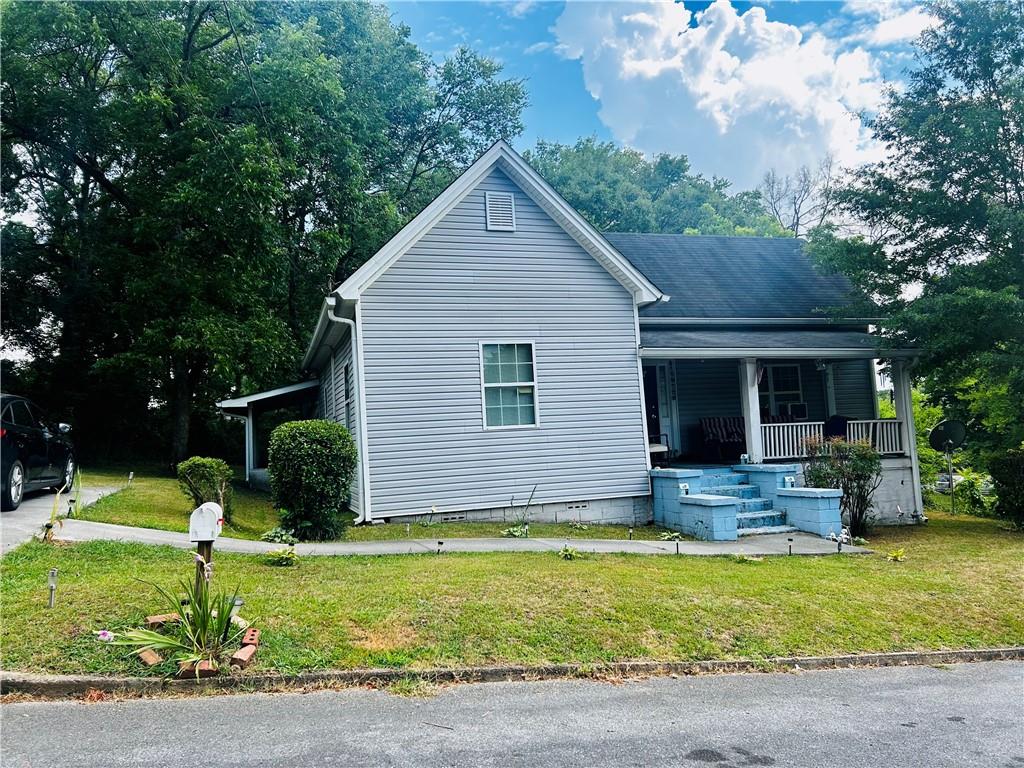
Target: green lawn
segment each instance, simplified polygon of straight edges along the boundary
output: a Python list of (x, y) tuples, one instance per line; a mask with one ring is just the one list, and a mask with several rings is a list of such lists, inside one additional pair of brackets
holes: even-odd
[[(79, 518), (100, 522), (165, 530), (187, 532), (192, 504), (180, 489), (175, 477), (161, 475), (155, 467), (143, 467), (136, 470), (131, 486), (101, 499), (95, 504), (83, 509)], [(278, 525), (278, 517), (267, 495), (249, 489), (236, 481), (234, 490), (233, 521), (224, 528), (223, 535), (243, 539), (259, 539), (264, 532)], [(122, 487), (126, 484), (129, 470), (125, 468), (108, 468), (95, 471), (84, 468), (82, 482), (84, 487)]]
[[(189, 499), (180, 491), (176, 478), (161, 476), (158, 469), (146, 467), (141, 471), (136, 471), (132, 486), (102, 499), (90, 507), (83, 509), (80, 519), (172, 531), (187, 532), (190, 507)], [(347, 526), (339, 540), (346, 541), (391, 540), (405, 538), (454, 538), (497, 537), (512, 523), (410, 523), (408, 530), (404, 523), (367, 526)], [(241, 482), (235, 482), (233, 522), (225, 527), (223, 535), (242, 539), (259, 539), (263, 533), (279, 524), (269, 495), (248, 489)], [(620, 525), (591, 525), (585, 530), (577, 530), (566, 524), (530, 523), (530, 536), (540, 538), (575, 538), (628, 539), (629, 527)], [(83, 471), (83, 485), (95, 487), (122, 487), (127, 481), (128, 469), (112, 468), (98, 471)], [(657, 539), (664, 529), (654, 526), (642, 526), (634, 529), (634, 539)]]
[[(1024, 536), (1003, 530), (996, 521), (969, 517), (952, 518), (936, 512), (926, 528), (881, 529), (871, 540), (876, 556), (776, 557), (748, 563), (727, 558), (597, 555), (565, 562), (552, 553), (414, 555), (381, 557), (306, 557), (294, 570), (269, 567), (256, 556), (217, 554), (214, 580), (225, 587), (240, 586), (247, 616), (265, 632), (256, 670), (299, 670), (377, 666), (417, 668), (471, 664), (675, 660), (1024, 645), (1024, 595), (1020, 587), (1024, 553)], [(137, 626), (146, 614), (163, 609), (151, 588), (136, 581), (143, 578), (168, 586), (191, 573), (191, 554), (168, 548), (100, 542), (60, 547), (33, 541), (0, 560), (3, 669), (47, 672), (142, 673), (144, 668), (121, 649), (96, 642), (93, 631)], [(61, 581), (56, 609), (46, 610), (46, 572), (58, 566)], [(905, 547), (906, 562), (887, 562), (886, 551)]]

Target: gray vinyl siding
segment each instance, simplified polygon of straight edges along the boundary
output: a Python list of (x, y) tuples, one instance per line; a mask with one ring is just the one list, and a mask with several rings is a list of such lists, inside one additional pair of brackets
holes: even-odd
[(876, 407), (874, 389), (872, 382), (873, 360), (851, 360), (835, 363), (833, 367), (833, 377), (837, 411), (841, 415), (856, 419), (871, 419), (876, 417)]
[[(649, 492), (632, 297), (628, 292), (505, 175), (495, 170), (362, 294), (361, 304), (372, 516), (376, 518), (441, 510), (473, 510), (507, 506), (512, 498), (522, 505), (536, 485), (535, 503), (645, 495)], [(538, 428), (485, 429), (482, 408), (480, 346), (481, 341), (532, 341), (535, 345)], [(518, 230), (510, 233), (485, 230), (484, 191), (513, 192)]]
[[(347, 428), (358, 447), (358, 421), (355, 417), (355, 392), (353, 386), (354, 367), (352, 361), (351, 336), (347, 334), (345, 339), (331, 355), (320, 374), (320, 386), (317, 403), (317, 417), (340, 423)], [(358, 465), (350, 489), (349, 508), (354, 512), (359, 512), (361, 505), (360, 482), (360, 470)]]
[[(674, 369), (677, 413), (679, 418), (680, 449), (684, 455), (698, 455), (702, 449), (700, 418), (718, 416), (742, 416), (738, 367), (738, 361), (731, 359), (708, 359), (704, 360), (676, 360)], [(823, 421), (828, 417), (823, 374), (816, 370), (814, 360), (763, 360), (764, 366), (799, 364), (802, 397), (808, 408), (808, 421)], [(870, 379), (863, 379), (867, 386), (867, 401), (871, 399)], [(852, 388), (852, 376), (847, 376)], [(861, 397), (855, 390), (852, 396)], [(869, 418), (872, 416), (857, 416), (857, 418)], [(848, 366), (848, 362), (836, 365)], [(850, 361), (859, 365), (860, 361)]]
[(699, 453), (702, 447), (699, 420), (705, 417), (742, 416), (738, 362), (730, 359), (710, 359), (702, 361), (679, 360), (675, 362), (676, 395), (680, 426), (680, 449), (684, 455)]

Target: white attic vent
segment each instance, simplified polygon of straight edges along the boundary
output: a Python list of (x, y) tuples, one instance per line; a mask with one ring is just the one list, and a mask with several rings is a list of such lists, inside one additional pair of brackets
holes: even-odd
[(486, 228), (491, 231), (516, 231), (514, 197), (512, 193), (498, 192), (485, 192)]

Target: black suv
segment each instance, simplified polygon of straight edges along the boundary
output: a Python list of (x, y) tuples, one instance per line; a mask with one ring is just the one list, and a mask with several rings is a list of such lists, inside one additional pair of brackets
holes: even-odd
[(50, 487), (58, 488), (72, 482), (75, 470), (74, 449), (67, 435), (71, 428), (66, 424), (54, 425), (36, 405), (21, 397), (0, 394), (0, 480), (2, 487), (0, 506), (4, 511), (18, 508), (26, 491)]

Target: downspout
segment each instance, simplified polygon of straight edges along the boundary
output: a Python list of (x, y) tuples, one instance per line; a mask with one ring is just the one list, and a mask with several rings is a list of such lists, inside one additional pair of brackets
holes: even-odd
[(359, 454), (360, 484), (360, 509), (354, 524), (369, 522), (371, 518), (368, 501), (369, 497), (369, 483), (368, 456), (366, 450), (366, 439), (363, 416), (364, 405), (362, 395), (360, 370), (362, 365), (362, 361), (359, 355), (360, 346), (357, 342), (357, 326), (355, 320), (335, 315), (335, 309), (337, 302), (337, 297), (332, 295), (325, 298), (326, 316), (329, 321), (347, 325), (350, 331), (353, 372), (353, 385), (357, 408), (358, 438), (357, 443)]

